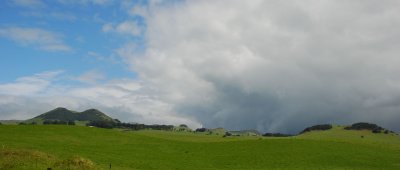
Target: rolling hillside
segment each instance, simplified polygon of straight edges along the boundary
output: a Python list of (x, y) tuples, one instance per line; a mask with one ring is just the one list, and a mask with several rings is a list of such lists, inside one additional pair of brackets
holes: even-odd
[(118, 129), (105, 129), (80, 126), (50, 125), (27, 125), (23, 126), (9, 125), (0, 125), (0, 156), (0, 168), (11, 167), (15, 169), (29, 169), (66, 166), (78, 168), (84, 166), (95, 169), (109, 169), (110, 163), (113, 169), (272, 169), (276, 168), (283, 169), (400, 169), (400, 137), (395, 134), (373, 133), (367, 130), (345, 130), (343, 126), (335, 126), (331, 129), (323, 131), (313, 131), (292, 137), (264, 137), (256, 136), (226, 137), (188, 132), (160, 131), (151, 130), (133, 131)]
[(91, 109), (81, 112), (72, 111), (65, 108), (60, 107), (53, 110), (47, 112), (28, 120), (24, 121), (26, 123), (30, 123), (34, 122), (38, 124), (42, 124), (44, 121), (49, 120), (55, 120), (68, 122), (69, 121), (80, 121), (84, 122), (93, 121), (106, 121), (115, 122), (115, 120), (100, 111), (95, 109)]

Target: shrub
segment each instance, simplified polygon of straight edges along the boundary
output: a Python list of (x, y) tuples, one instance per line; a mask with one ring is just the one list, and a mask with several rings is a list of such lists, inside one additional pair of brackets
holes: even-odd
[(289, 134), (275, 133), (266, 133), (261, 136), (274, 137), (286, 137), (293, 136)]
[(209, 129), (203, 128), (198, 128), (194, 131), (199, 132), (205, 132)]
[(110, 121), (91, 121), (85, 125), (89, 126), (93, 126), (103, 128), (113, 128), (115, 125), (115, 123)]
[(344, 128), (347, 130), (383, 130), (383, 128), (378, 126), (379, 125), (369, 123), (361, 122), (360, 123), (356, 123), (351, 125), (352, 126), (346, 127)]
[(180, 124), (179, 127), (186, 128), (187, 128), (189, 127), (185, 124)]
[(68, 121), (68, 125), (75, 125), (75, 122), (73, 121)]
[(58, 125), (66, 125), (69, 123), (65, 121), (53, 120), (46, 120), (42, 123), (45, 125), (51, 125), (49, 124)]
[(47, 120), (43, 121), (43, 123), (44, 125), (53, 124), (53, 121), (51, 120)]

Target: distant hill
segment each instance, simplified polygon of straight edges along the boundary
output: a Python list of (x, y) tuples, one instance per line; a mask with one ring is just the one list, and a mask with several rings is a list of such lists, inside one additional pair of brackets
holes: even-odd
[(53, 110), (47, 112), (28, 120), (24, 121), (26, 123), (30, 123), (34, 122), (38, 124), (42, 124), (42, 123), (47, 120), (53, 121), (53, 120), (69, 122), (67, 121), (88, 121), (86, 122), (93, 121), (104, 121), (115, 122), (117, 121), (108, 116), (100, 111), (95, 109), (91, 109), (81, 112), (80, 112), (69, 110), (65, 108), (60, 107)]
[(327, 130), (332, 129), (332, 125), (328, 124), (323, 124), (321, 125), (316, 125), (309, 127), (305, 128), (302, 132), (299, 133), (301, 134), (312, 131), (320, 130), (324, 131), (322, 130)]
[(2, 124), (9, 125), (7, 124), (13, 125), (17, 124), (24, 121), (25, 120), (0, 120), (0, 124)]
[[(394, 132), (389, 130), (381, 127), (375, 124), (363, 122), (358, 122), (360, 123), (355, 123), (349, 126), (346, 126), (342, 129), (347, 130), (353, 130), (360, 131), (365, 130), (370, 131), (374, 133), (386, 133), (384, 134), (392, 133), (396, 133)], [(303, 134), (308, 132), (317, 131), (326, 131), (331, 129), (334, 127), (330, 124), (322, 124), (320, 125), (316, 125), (309, 127), (306, 128), (301, 132), (298, 134)]]

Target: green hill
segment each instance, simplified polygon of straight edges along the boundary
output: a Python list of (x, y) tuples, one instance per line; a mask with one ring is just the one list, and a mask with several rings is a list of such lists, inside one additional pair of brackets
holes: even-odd
[(115, 122), (115, 120), (100, 111), (95, 109), (91, 109), (81, 112), (72, 111), (65, 108), (60, 107), (53, 110), (47, 112), (28, 120), (24, 121), (24, 122), (29, 124), (30, 123), (34, 122), (37, 124), (42, 124), (44, 121), (49, 120), (66, 121), (64, 122), (73, 121), (79, 121), (83, 122), (96, 121), (104, 121)]
[(317, 131), (313, 131), (309, 132), (296, 136), (296, 138), (301, 139), (321, 140), (326, 141), (330, 141), (350, 143), (356, 144), (371, 145), (396, 148), (400, 149), (400, 138), (398, 134), (392, 132), (387, 134), (383, 133), (373, 133), (370, 129), (350, 130), (345, 130), (349, 127), (347, 126), (334, 125), (331, 130)]
[[(297, 136), (289, 137), (234, 136), (225, 137), (200, 133), (186, 132), (146, 130), (136, 131), (117, 129), (108, 129), (80, 126), (48, 125), (0, 125), (0, 169), (44, 169), (48, 167), (63, 169), (109, 169), (110, 163), (113, 169), (400, 169), (400, 137), (393, 133), (388, 134), (382, 133), (373, 133), (369, 130), (345, 130), (343, 126), (335, 126), (331, 129), (322, 131), (311, 131)], [(81, 165), (88, 168), (80, 168)]]

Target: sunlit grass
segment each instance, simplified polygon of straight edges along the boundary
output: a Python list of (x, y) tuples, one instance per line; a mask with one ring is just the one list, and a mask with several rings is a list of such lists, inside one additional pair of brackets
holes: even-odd
[[(77, 126), (51, 125), (0, 125), (0, 147), (9, 150), (28, 150), (50, 155), (56, 159), (49, 164), (54, 166), (56, 161), (66, 163), (74, 161), (62, 161), (78, 157), (93, 162), (93, 167), (108, 169), (111, 162), (113, 169), (269, 169), (274, 168), (299, 169), (400, 169), (400, 151), (398, 147), (399, 137), (394, 135), (374, 134), (367, 132), (346, 131), (336, 128), (330, 131), (322, 131), (307, 133), (298, 137), (280, 138), (252, 137), (224, 137), (217, 135), (198, 134), (191, 132), (173, 132), (148, 130), (142, 131), (127, 131), (116, 129), (105, 129)], [(0, 159), (1, 166), (6, 162), (11, 165), (13, 161), (4, 161), (7, 156)], [(34, 167), (34, 162), (28, 158), (26, 162), (30, 167)], [(362, 140), (359, 133), (365, 134)]]

